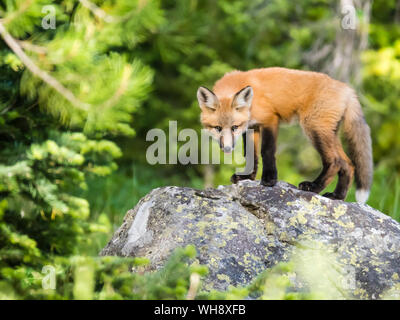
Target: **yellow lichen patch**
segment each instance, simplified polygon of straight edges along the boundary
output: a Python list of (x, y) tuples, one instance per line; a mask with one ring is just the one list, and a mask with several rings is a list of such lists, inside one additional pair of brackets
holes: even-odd
[(254, 255), (247, 253), (243, 256), (243, 260), (245, 265), (245, 270), (250, 272), (252, 268), (250, 267), (255, 264), (255, 260), (256, 261), (262, 260), (260, 258)]
[(222, 248), (226, 246), (226, 242), (227, 241), (223, 240), (217, 243), (219, 244), (217, 246), (220, 248)]
[(246, 265), (248, 265), (250, 262), (250, 255), (251, 254), (247, 253), (243, 256), (243, 260)]
[(353, 229), (354, 227), (354, 223), (350, 221), (351, 222), (345, 223), (343, 221), (339, 220), (335, 221), (341, 226), (345, 228), (349, 228)]
[(385, 263), (380, 261), (375, 258), (371, 258), (373, 259), (370, 259), (369, 263), (373, 266), (375, 267), (384, 265)]
[(197, 234), (197, 236), (204, 237), (205, 235), (204, 231), (205, 229), (205, 228), (210, 224), (204, 221), (199, 221), (197, 224), (198, 229)]
[(288, 242), (286, 241), (291, 241), (292, 239), (292, 238), (288, 236), (287, 232), (284, 231), (280, 233), (279, 236), (279, 240), (281, 241)]
[(392, 279), (395, 280), (399, 280), (399, 276), (398, 273), (394, 273), (392, 276)]
[(294, 226), (298, 224), (303, 224), (307, 223), (307, 219), (305, 218), (305, 214), (306, 214), (309, 212), (305, 210), (298, 210), (295, 214), (294, 216), (289, 219), (289, 222), (291, 226)]
[(196, 216), (192, 213), (189, 213), (183, 216), (186, 218), (191, 219), (195, 219)]
[(317, 212), (322, 210), (323, 208), (321, 204), (321, 200), (313, 196), (309, 202), (308, 202), (303, 199), (302, 200), (302, 206), (306, 208), (307, 211), (317, 211)]
[(178, 205), (177, 209), (176, 207), (176, 212), (179, 213), (181, 213), (183, 210), (183, 206), (182, 205)]
[(215, 257), (211, 257), (209, 262), (210, 266), (215, 267), (213, 268), (217, 268), (218, 266), (218, 262), (216, 258)]
[(227, 217), (226, 222), (227, 223), (221, 224), (215, 224), (216, 228), (216, 232), (221, 235), (227, 240), (230, 240), (233, 239), (236, 235), (231, 231), (238, 228), (239, 224), (238, 222), (233, 221), (231, 217)]
[(318, 198), (314, 196), (313, 196), (310, 201), (311, 204), (321, 206), (321, 200)]
[(321, 210), (320, 210), (315, 213), (319, 216), (326, 216), (328, 215), (326, 210), (326, 206), (322, 207), (325, 209)]
[(356, 288), (358, 289), (354, 290), (354, 295), (361, 297), (359, 298), (364, 298), (364, 299), (368, 297), (366, 290), (361, 288)]
[(272, 222), (271, 221), (267, 221), (265, 224), (266, 232), (269, 234), (274, 234), (274, 232), (276, 228), (275, 224)]
[(345, 214), (346, 214), (347, 210), (347, 207), (344, 205), (340, 205), (336, 207), (335, 206), (333, 216), (336, 220), (337, 219)]
[(321, 203), (321, 199), (315, 196), (313, 196), (309, 202), (302, 200), (301, 205), (303, 207), (307, 210), (311, 212), (313, 212), (319, 216), (327, 216), (327, 206)]
[(350, 264), (354, 266), (358, 266), (359, 264), (357, 262), (357, 258), (356, 254), (352, 253), (351, 252), (350, 259)]
[(217, 278), (222, 281), (226, 281), (228, 283), (232, 282), (231, 281), (231, 279), (225, 274), (217, 274)]
[(267, 252), (264, 256), (264, 260), (268, 260), (269, 256), (273, 255), (272, 254), (272, 252), (268, 251)]
[(327, 216), (327, 209), (326, 205), (321, 205), (321, 199), (316, 197), (312, 197), (310, 201), (301, 198), (293, 202), (287, 202), (287, 206), (295, 206), (299, 208), (295, 213), (295, 214), (289, 221), (291, 225), (302, 224), (308, 223), (306, 218), (304, 214), (313, 214), (321, 216)]

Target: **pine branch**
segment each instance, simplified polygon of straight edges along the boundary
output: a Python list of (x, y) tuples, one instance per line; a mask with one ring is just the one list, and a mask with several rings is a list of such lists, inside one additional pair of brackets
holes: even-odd
[(115, 21), (114, 17), (108, 14), (103, 10), (93, 3), (87, 0), (79, 0), (80, 3), (85, 7), (91, 11), (94, 15), (103, 20), (109, 23), (114, 22), (116, 22)]
[(33, 74), (41, 79), (50, 86), (54, 89), (72, 104), (81, 110), (88, 111), (89, 105), (81, 101), (69, 90), (65, 87), (57, 80), (47, 73), (41, 69), (28, 57), (22, 49), (17, 40), (12, 37), (8, 32), (0, 20), (0, 33), (2, 37), (6, 43), (10, 48), (20, 59), (24, 64)]
[(132, 72), (131, 66), (127, 65), (124, 68), (119, 88), (116, 91), (112, 97), (103, 103), (100, 107), (101, 108), (108, 108), (117, 103), (120, 98), (125, 92), (128, 87), (129, 79)]
[(33, 1), (32, 0), (28, 0), (24, 2), (23, 5), (14, 12), (13, 12), (8, 16), (3, 19), (4, 23), (6, 24), (10, 22), (21, 14), (25, 12), (29, 8)]
[[(133, 9), (122, 16), (120, 16), (116, 17), (108, 14), (102, 9), (95, 4), (91, 2), (88, 0), (79, 0), (80, 3), (86, 8), (91, 11), (94, 15), (108, 23), (113, 23), (122, 22), (128, 20), (134, 11)], [(137, 9), (139, 11), (143, 8), (146, 3), (146, 1), (139, 1)]]
[(16, 40), (21, 47), (29, 51), (34, 52), (40, 54), (47, 54), (47, 49), (44, 47), (33, 44), (32, 43), (28, 41), (24, 41)]

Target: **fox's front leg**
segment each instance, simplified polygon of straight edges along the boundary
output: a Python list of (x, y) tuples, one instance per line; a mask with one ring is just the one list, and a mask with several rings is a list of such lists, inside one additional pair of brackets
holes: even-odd
[[(241, 180), (245, 180), (248, 179), (253, 180), (256, 178), (258, 167), (258, 156), (259, 134), (259, 129), (255, 128), (253, 133), (250, 133), (247, 131), (242, 134), (243, 140), (244, 152), (244, 156), (246, 159), (246, 166), (248, 165), (247, 164), (252, 162), (253, 166), (253, 169), (251, 173), (242, 175), (243, 174), (233, 174), (231, 178), (231, 183), (236, 183)], [(249, 142), (254, 144), (253, 151), (251, 154), (247, 154), (246, 149), (247, 151), (247, 139), (249, 139)]]
[(262, 173), (261, 184), (265, 186), (271, 187), (275, 185), (277, 181), (277, 173), (275, 155), (276, 149), (277, 127), (263, 127), (262, 130), (261, 153), (263, 165), (263, 169)]

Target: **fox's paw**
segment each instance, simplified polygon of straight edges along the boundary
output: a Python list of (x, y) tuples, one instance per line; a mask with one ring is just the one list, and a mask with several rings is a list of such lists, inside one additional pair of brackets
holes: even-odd
[(329, 192), (322, 195), (325, 197), (333, 200), (344, 200), (344, 197), (333, 192)]
[(241, 180), (239, 175), (233, 174), (230, 179), (230, 181), (234, 184), (235, 184)]
[(275, 186), (276, 182), (277, 184), (277, 179), (271, 179), (269, 180), (261, 180), (260, 184), (264, 186), (271, 187)]
[(299, 183), (299, 189), (301, 190), (306, 191), (317, 192), (315, 191), (319, 188), (318, 185), (313, 182), (306, 181)]
[(253, 180), (255, 179), (255, 175), (251, 174), (253, 175), (243, 175), (233, 174), (230, 179), (233, 184), (235, 184), (240, 181), (242, 180), (246, 180), (248, 179)]

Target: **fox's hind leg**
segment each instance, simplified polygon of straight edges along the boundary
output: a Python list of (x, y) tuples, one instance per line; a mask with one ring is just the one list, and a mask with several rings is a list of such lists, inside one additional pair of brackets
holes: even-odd
[(332, 193), (325, 193), (323, 196), (333, 199), (339, 199), (344, 200), (351, 185), (353, 179), (354, 173), (354, 167), (351, 161), (345, 153), (340, 140), (339, 137), (336, 137), (336, 145), (340, 156), (344, 161), (341, 162), (341, 166), (338, 172), (338, 182), (335, 189)]
[(300, 183), (299, 188), (305, 191), (311, 191), (316, 193), (320, 193), (334, 178), (337, 173), (339, 177), (338, 183), (334, 192), (325, 194), (324, 196), (334, 199), (344, 199), (352, 180), (354, 170), (351, 162), (344, 152), (337, 134), (340, 119), (333, 128), (325, 127), (322, 130), (315, 126), (310, 126), (303, 123), (304, 130), (319, 153), (321, 157), (323, 167), (319, 176), (312, 182), (307, 181)]
[(299, 187), (301, 190), (314, 192), (319, 193), (332, 181), (334, 177), (338, 172), (340, 168), (340, 160), (335, 149), (335, 139), (333, 133), (329, 133), (319, 132), (312, 130), (305, 129), (306, 133), (310, 138), (312, 143), (319, 153), (321, 157), (323, 167), (321, 172), (317, 178), (313, 182), (305, 181), (299, 184)]
[[(256, 127), (252, 129), (254, 130), (253, 134), (251, 134), (247, 131), (243, 133), (243, 137), (244, 157), (246, 158), (246, 162), (247, 164), (250, 160), (252, 162), (253, 166), (253, 171), (249, 174), (242, 175), (238, 174), (233, 174), (231, 178), (231, 182), (233, 183), (237, 183), (238, 181), (248, 179), (253, 180), (256, 178), (258, 167), (258, 157), (259, 133), (259, 129), (260, 128)], [(248, 138), (254, 144), (253, 153), (249, 155), (246, 152), (247, 140)]]

